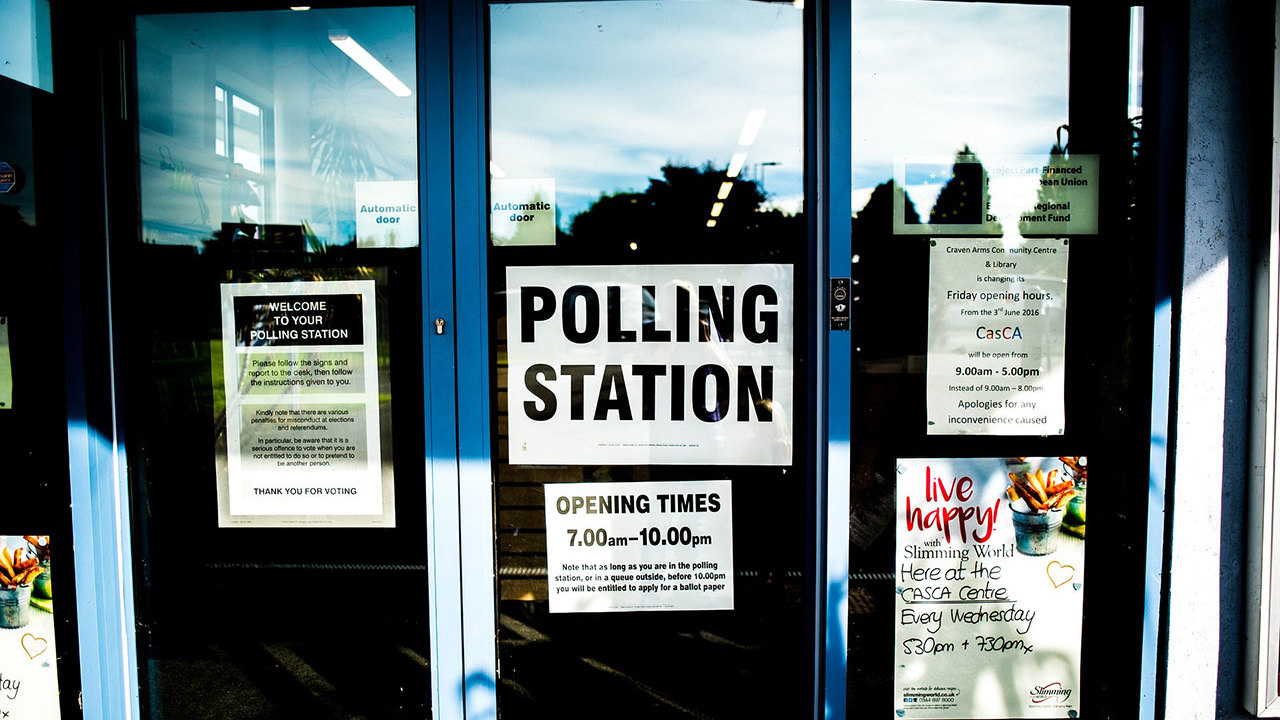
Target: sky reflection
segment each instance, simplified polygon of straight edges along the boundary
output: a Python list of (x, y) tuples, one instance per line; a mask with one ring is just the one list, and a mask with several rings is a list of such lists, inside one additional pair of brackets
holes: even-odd
[[(726, 168), (735, 152), (747, 151), (744, 176), (758, 176), (757, 163), (780, 163), (765, 167), (767, 191), (777, 198), (800, 197), (803, 177), (803, 54), (802, 13), (790, 4), (712, 0), (704, 2), (586, 2), (495, 5), (491, 11), (491, 158), (510, 177), (556, 177), (561, 227), (603, 193), (643, 190), (665, 163)], [(749, 148), (738, 144), (745, 120), (757, 108), (766, 112), (758, 134)]]
[[(853, 210), (858, 212), (875, 186), (892, 178), (895, 158), (908, 155), (952, 156), (966, 145), (979, 157), (1023, 154), (1046, 155), (1054, 142), (1056, 129), (1068, 120), (1069, 11), (1066, 7), (976, 3), (924, 2), (917, 0), (856, 0), (853, 5)], [(938, 188), (929, 191), (921, 187), (907, 187), (921, 214), (926, 215)]]
[[(748, 151), (744, 177), (764, 176), (771, 203), (793, 212), (801, 208), (803, 168), (802, 14), (791, 4), (713, 0), (706, 2), (589, 2), (494, 5), (491, 12), (491, 157), (508, 177), (556, 177), (562, 227), (602, 194), (642, 190), (664, 163), (727, 166), (744, 120), (754, 107), (768, 110), (759, 139)], [(853, 180), (855, 213), (875, 186), (892, 178), (895, 157), (923, 154), (949, 156), (967, 145), (978, 155), (1047, 154), (1058, 126), (1067, 121), (1069, 11), (1066, 7), (970, 3), (933, 3), (910, 0), (856, 0), (853, 9)], [(928, 211), (929, 193), (922, 188), (922, 211)]]

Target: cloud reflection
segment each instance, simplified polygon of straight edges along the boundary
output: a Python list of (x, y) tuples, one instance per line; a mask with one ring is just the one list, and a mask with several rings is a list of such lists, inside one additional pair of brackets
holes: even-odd
[[(803, 41), (801, 12), (791, 5), (714, 0), (694, 3), (622, 2), (494, 5), (491, 14), (491, 143), (493, 159), (513, 177), (556, 176), (562, 222), (566, 223), (601, 194), (641, 189), (667, 164), (728, 166), (735, 152), (746, 151), (745, 168), (767, 161), (783, 163), (769, 172), (770, 188), (785, 194), (800, 193), (803, 167)], [(763, 120), (749, 150), (737, 145), (748, 117)]]
[[(876, 185), (892, 177), (894, 158), (906, 155), (950, 155), (966, 145), (979, 157), (1006, 154), (1045, 154), (1053, 143), (1055, 130), (1068, 119), (1069, 9), (1065, 7), (974, 3), (938, 3), (915, 0), (858, 0), (853, 4), (853, 167), (854, 211), (860, 209)], [(931, 205), (916, 198), (924, 213)]]
[[(557, 176), (563, 223), (602, 194), (642, 189), (665, 163), (740, 167), (751, 178), (760, 162), (781, 162), (767, 173), (772, 204), (795, 210), (802, 196), (803, 145), (802, 16), (793, 5), (715, 0), (695, 3), (622, 2), (494, 5), (491, 17), (491, 144), (494, 160), (515, 177)], [(930, 3), (913, 0), (856, 0), (853, 9), (853, 156), (855, 212), (876, 185), (892, 177), (894, 157), (909, 154), (950, 154), (967, 144), (979, 155), (1046, 153), (1057, 127), (1067, 121), (1069, 11), (1066, 7), (967, 3)], [(765, 113), (759, 136), (749, 148), (739, 147), (744, 120)]]

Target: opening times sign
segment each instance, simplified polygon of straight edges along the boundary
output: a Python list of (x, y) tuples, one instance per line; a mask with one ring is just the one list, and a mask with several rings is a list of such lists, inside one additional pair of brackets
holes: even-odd
[(223, 344), (222, 365), (226, 403), (226, 463), (219, 466), (220, 526), (257, 525), (335, 524), (335, 518), (345, 518), (340, 525), (392, 525), (393, 511), (384, 500), (374, 299), (375, 282), (361, 281), (226, 283), (222, 285)]
[(547, 539), (549, 606), (551, 613), (734, 609), (733, 542), (731, 480), (606, 483), (561, 483), (545, 485), (545, 511)]
[(513, 267), (507, 268), (507, 325), (510, 462), (514, 464), (677, 464), (790, 465), (792, 450), (790, 419), (793, 388), (793, 268), (790, 264)]
[(932, 241), (930, 261), (927, 379), (928, 434), (1061, 435), (1065, 427), (1065, 344), (1068, 241), (1060, 238), (939, 238)]
[(1058, 458), (904, 459), (898, 461), (895, 578), (894, 704), (898, 718), (1025, 718), (1078, 716), (1085, 540), (1065, 533), (1063, 519), (1084, 517), (1074, 481), (1067, 477), (1069, 465)]

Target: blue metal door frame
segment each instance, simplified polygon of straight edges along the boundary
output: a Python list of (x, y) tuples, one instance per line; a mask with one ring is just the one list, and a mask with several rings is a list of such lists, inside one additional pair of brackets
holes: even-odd
[[(810, 423), (815, 474), (812, 502), (814, 610), (814, 718), (843, 718), (845, 697), (849, 461), (850, 333), (826, 330), (828, 278), (850, 276), (850, 175), (849, 154), (851, 49), (849, 3), (817, 1), (806, 7), (806, 181), (807, 207), (817, 207), (810, 229), (812, 296), (804, 299), (816, 324), (808, 332), (814, 367), (807, 389), (817, 398)], [(487, 314), (486, 252), (487, 248), (487, 43), (484, 0), (455, 0), (452, 6), (454, 273), (456, 281), (458, 387), (459, 508), (461, 515), (463, 706), (467, 720), (496, 716), (496, 622), (491, 455), (490, 446)]]
[[(820, 676), (823, 690), (816, 705), (828, 720), (845, 718), (848, 638), (849, 496), (851, 466), (851, 416), (852, 343), (850, 332), (818, 327), (814, 332), (826, 334), (825, 393), (818, 410), (825, 415), (826, 438), (817, 440), (825, 451), (825, 502), (818, 505), (824, 553), (817, 577), (824, 579), (822, 611), (816, 620), (824, 641), (818, 650), (824, 660)], [(817, 205), (819, 247), (825, 247), (825, 274), (828, 279), (852, 276), (851, 223), (851, 177), (852, 75), (851, 5), (849, 0), (823, 0), (813, 9), (817, 19), (809, 62), (817, 79), (809, 116), (817, 119), (809, 125), (818, 142), (812, 150), (817, 186), (813, 190)], [(822, 306), (817, 316), (824, 325), (830, 309)], [(820, 289), (825, 292), (828, 282), (823, 282)]]
[(464, 718), (473, 719), (496, 717), (496, 621), (490, 411), (493, 406), (489, 383), (488, 294), (486, 267), (487, 233), (487, 49), (485, 25), (486, 3), (481, 0), (459, 0), (452, 5), (453, 155), (455, 277), (458, 318), (457, 350), (460, 360), (456, 380), (461, 401), (457, 408), (461, 529), (463, 654), (462, 659)]

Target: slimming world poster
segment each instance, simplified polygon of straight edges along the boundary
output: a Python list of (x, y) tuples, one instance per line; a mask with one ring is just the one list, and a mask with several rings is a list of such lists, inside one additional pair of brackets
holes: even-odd
[(1086, 458), (1065, 456), (962, 459), (900, 459), (897, 470), (895, 585), (894, 701), (897, 718), (1071, 718), (1078, 717), (1084, 562)]

